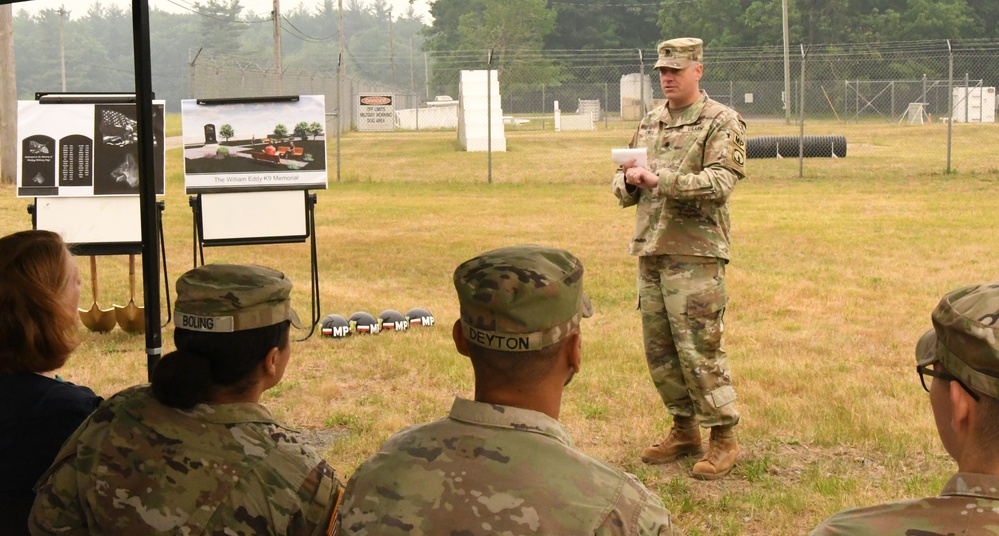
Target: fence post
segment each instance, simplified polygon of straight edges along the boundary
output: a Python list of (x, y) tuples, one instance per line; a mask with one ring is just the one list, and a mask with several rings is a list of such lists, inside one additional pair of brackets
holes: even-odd
[[(542, 82), (541, 89), (541, 102), (542, 100), (541, 109), (541, 113), (543, 117), (545, 113), (546, 91), (546, 85)], [(544, 118), (542, 118), (542, 130), (544, 130)]]
[(844, 92), (843, 107), (844, 105), (843, 114), (844, 118), (848, 117), (848, 91), (849, 81), (844, 79)]
[(964, 94), (965, 122), (969, 123), (971, 122), (970, 113), (970, 84), (969, 75), (966, 71), (964, 82)]
[(951, 173), (952, 138), (953, 112), (953, 53), (950, 40), (947, 40), (948, 54), (948, 109), (948, 114), (949, 118), (948, 122), (947, 139), (947, 160), (946, 173)]
[(895, 82), (893, 79), (890, 83), (890, 118), (894, 119), (896, 113), (895, 90)]
[[(342, 66), (343, 54), (343, 49), (341, 48), (338, 54), (336, 81), (336, 106), (334, 110), (336, 121), (335, 125), (336, 131), (336, 151), (337, 159), (336, 178), (339, 183), (341, 177), (341, 137), (343, 109), (342, 104), (343, 99), (342, 92), (342, 76), (343, 70)], [(341, 27), (341, 36), (342, 34), (342, 25)]]
[(492, 119), (491, 96), (491, 78), (493, 50), (489, 48), (487, 56), (487, 137), (488, 183), (492, 185)]
[(609, 129), (608, 128), (609, 94), (609, 85), (605, 81), (604, 86), (604, 106), (603, 115), (605, 122), (605, 130)]
[(803, 151), (804, 126), (805, 118), (804, 114), (805, 104), (805, 78), (806, 56), (803, 45), (800, 44), (801, 56), (801, 68), (799, 94), (799, 121), (800, 125), (799, 146), (799, 178), (803, 178), (803, 164), (804, 160)]
[(644, 60), (642, 51), (639, 47), (638, 51), (640, 66), (640, 98), (641, 102), (640, 107), (641, 117), (645, 118), (644, 117), (647, 112), (645, 98), (645, 83)]

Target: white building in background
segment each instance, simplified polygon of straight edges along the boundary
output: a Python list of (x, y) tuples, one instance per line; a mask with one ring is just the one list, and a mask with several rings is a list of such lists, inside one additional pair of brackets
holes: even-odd
[(952, 117), (954, 122), (987, 123), (992, 123), (996, 121), (996, 87), (953, 87), (953, 104)]
[(622, 120), (640, 120), (646, 111), (651, 110), (653, 94), (651, 76), (640, 73), (633, 73), (626, 75), (622, 75), (620, 82), (620, 106)]
[(396, 111), (396, 129), (427, 130), (456, 129), (458, 125), (458, 101), (454, 100), (449, 96), (437, 96), (434, 101), (427, 102), (427, 107), (406, 109)]

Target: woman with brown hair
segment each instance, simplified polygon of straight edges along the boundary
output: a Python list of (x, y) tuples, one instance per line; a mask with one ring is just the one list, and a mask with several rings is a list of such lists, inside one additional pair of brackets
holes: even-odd
[(102, 400), (89, 388), (63, 381), (53, 372), (63, 366), (78, 343), (78, 308), (81, 284), (77, 266), (66, 245), (57, 233), (38, 230), (20, 232), (0, 238), (0, 431), (0, 516), (6, 534), (27, 534), (26, 520), (34, 497), (33, 485), (53, 461), (61, 445)]

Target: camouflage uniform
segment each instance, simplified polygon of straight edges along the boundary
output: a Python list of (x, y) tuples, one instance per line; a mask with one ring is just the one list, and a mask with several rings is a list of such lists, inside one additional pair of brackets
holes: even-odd
[(623, 207), (637, 205), (635, 234), (628, 251), (639, 258), (638, 291), (646, 356), (653, 381), (671, 415), (694, 417), (705, 427), (736, 424), (740, 418), (734, 403), (736, 397), (722, 347), (723, 319), (727, 299), (724, 268), (729, 259), (730, 225), (727, 201), (737, 182), (745, 176), (745, 124), (737, 112), (711, 99), (702, 91), (700, 98), (674, 118), (666, 103), (646, 114), (628, 147), (645, 147), (648, 151), (648, 169), (659, 175), (659, 186), (651, 192), (626, 183), (623, 171), (616, 172), (611, 188)]
[(841, 512), (826, 520), (812, 532), (812, 536), (892, 536), (970, 534), (999, 534), (999, 476), (969, 473), (958, 473), (948, 481), (939, 497), (911, 500), (871, 507), (854, 509)]
[(585, 534), (672, 535), (669, 513), (660, 499), (633, 477), (576, 450), (571, 437), (557, 421), (536, 411), (458, 399), (454, 401), (449, 418), (405, 430), (388, 439), (379, 452), (359, 467), (348, 483), (342, 512), (342, 530), (347, 534), (416, 535), (461, 534), (466, 536), (500, 534), (577, 535)]
[(275, 420), (263, 405), (248, 403), (198, 405), (186, 412), (157, 403), (147, 385), (124, 390), (104, 403), (69, 439), (39, 485), (28, 528), (35, 535), (80, 531), (91, 534), (231, 534), (316, 534), (328, 528), (340, 486), (331, 469), (310, 447), (299, 443), (292, 430)]
[[(447, 419), (405, 429), (391, 438), (353, 474), (344, 496), (342, 530), (348, 534), (411, 535), (459, 535), (528, 534), (551, 535), (611, 534), (672, 535), (670, 515), (660, 500), (635, 478), (576, 450), (570, 436), (554, 417), (540, 411), (457, 398)], [(592, 315), (592, 305), (582, 291), (583, 268), (579, 260), (565, 251), (535, 246), (514, 246), (485, 253), (460, 265), (453, 273), (461, 311), (460, 330), (466, 344), (492, 350), (479, 360), (511, 358), (514, 364), (537, 356), (536, 352), (577, 333), (581, 319)]]
[[(950, 479), (938, 497), (903, 501), (871, 507), (854, 509), (837, 513), (814, 529), (812, 536), (850, 535), (863, 536), (915, 536), (999, 534), (999, 474), (959, 472)], [(999, 282), (961, 288), (946, 294), (932, 313), (933, 327), (922, 336), (916, 346), (917, 370), (926, 375), (925, 368), (935, 364), (939, 367), (933, 375), (940, 377), (945, 373), (951, 375), (945, 381), (958, 381), (975, 396), (999, 398)], [(961, 455), (988, 459), (981, 449), (986, 446), (966, 442), (956, 447)], [(939, 424), (942, 416), (946, 426), (950, 425), (949, 415), (935, 415)], [(934, 412), (947, 410), (934, 406)]]

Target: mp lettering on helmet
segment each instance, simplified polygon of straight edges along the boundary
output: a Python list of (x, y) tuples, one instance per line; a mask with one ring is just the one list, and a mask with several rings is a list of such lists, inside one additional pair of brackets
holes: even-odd
[(350, 335), (350, 328), (347, 324), (343, 326), (338, 326), (326, 327), (322, 328), (322, 334), (327, 336), (336, 337), (345, 337)]
[(410, 323), (414, 325), (429, 326), (434, 325), (434, 317), (430, 316), (426, 316), (424, 317), (418, 317), (410, 320)]

